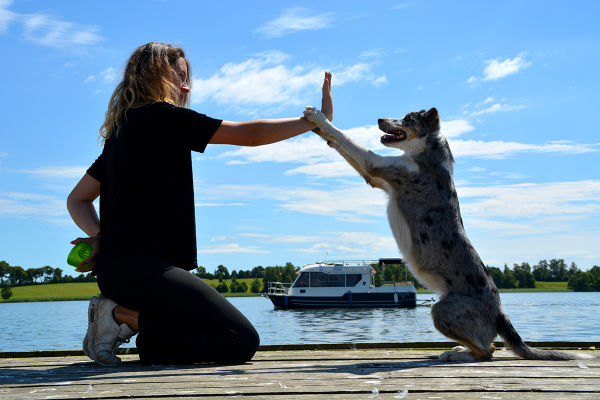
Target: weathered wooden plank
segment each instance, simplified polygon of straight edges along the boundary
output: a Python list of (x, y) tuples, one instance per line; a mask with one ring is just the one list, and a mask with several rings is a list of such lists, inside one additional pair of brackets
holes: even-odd
[(469, 385), (467, 381), (457, 382), (447, 382), (441, 387), (425, 383), (396, 383), (375, 385), (368, 382), (361, 385), (346, 385), (314, 386), (309, 384), (301, 385), (291, 385), (284, 381), (271, 382), (271, 385), (257, 385), (251, 382), (245, 386), (236, 386), (209, 388), (204, 388), (191, 386), (126, 384), (122, 385), (67, 385), (60, 387), (15, 388), (4, 388), (0, 395), (12, 399), (21, 398), (39, 399), (48, 398), (49, 393), (53, 398), (119, 398), (180, 397), (203, 396), (249, 395), (258, 396), (262, 395), (279, 396), (304, 396), (310, 394), (314, 395), (329, 396), (333, 394), (362, 394), (366, 396), (371, 394), (428, 393), (436, 393), (440, 396), (462, 397), (466, 393), (480, 393), (480, 398), (489, 393), (544, 393), (549, 394), (568, 393), (594, 394), (599, 397), (598, 382), (594, 385), (575, 380), (566, 386), (560, 385), (553, 388), (529, 381), (526, 386), (516, 382), (493, 384), (482, 386)]
[(145, 367), (136, 362), (137, 355), (123, 355), (124, 363), (116, 367), (101, 367), (87, 361), (82, 357), (30, 358), (26, 359), (0, 359), (0, 398), (18, 399), (69, 398), (128, 398), (227, 397), (249, 395), (255, 398), (297, 398), (301, 399), (328, 398), (400, 398), (404, 393), (406, 398), (528, 398), (534, 392), (537, 398), (576, 398), (596, 398), (600, 397), (600, 361), (541, 361), (519, 360), (500, 350), (493, 361), (476, 363), (442, 363), (432, 358), (440, 351), (369, 349), (361, 350), (278, 351), (258, 353), (251, 363), (235, 366), (200, 364), (189, 366)]
[[(267, 361), (285, 361), (324, 360), (328, 361), (353, 359), (376, 360), (380, 359), (393, 360), (401, 360), (420, 359), (427, 360), (434, 359), (444, 350), (420, 350), (404, 349), (400, 350), (388, 349), (380, 349), (376, 350), (340, 350), (318, 351), (258, 351), (251, 362)], [(17, 366), (34, 365), (49, 365), (72, 364), (78, 362), (89, 362), (89, 358), (82, 356), (58, 356), (56, 357), (21, 358), (0, 358), (0, 366), (4, 368)], [(490, 362), (495, 365), (500, 361), (517, 361), (519, 365), (527, 365), (534, 364), (542, 366), (549, 363), (545, 361), (525, 360), (519, 359), (508, 350), (498, 350)], [(139, 360), (137, 355), (122, 355), (121, 358), (125, 361)], [(600, 356), (600, 352), (594, 351), (582, 350), (577, 353)]]

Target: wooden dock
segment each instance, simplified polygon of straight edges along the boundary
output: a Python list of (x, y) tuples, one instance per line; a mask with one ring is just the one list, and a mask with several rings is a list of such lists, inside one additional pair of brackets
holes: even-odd
[[(278, 399), (459, 399), (600, 399), (600, 360), (568, 361), (522, 361), (500, 347), (492, 361), (471, 363), (443, 363), (435, 358), (439, 353), (451, 347), (452, 343), (414, 343), (410, 344), (357, 344), (290, 346), (263, 346), (250, 363), (232, 366), (209, 364), (200, 364), (184, 366), (140, 366), (136, 354), (122, 354), (123, 363), (117, 367), (102, 367), (91, 362), (78, 351), (11, 353), (0, 353), (0, 399), (70, 399), (79, 398), (112, 399), (139, 398), (150, 399), (173, 398), (216, 398), (223, 399), (244, 397)], [(599, 356), (599, 352), (588, 349), (598, 344), (579, 343), (583, 353)], [(564, 345), (551, 347), (573, 348)]]

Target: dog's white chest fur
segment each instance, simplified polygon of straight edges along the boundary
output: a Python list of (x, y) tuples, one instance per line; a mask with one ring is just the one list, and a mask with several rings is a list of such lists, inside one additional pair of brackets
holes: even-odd
[(399, 248), (404, 256), (408, 258), (407, 262), (411, 263), (412, 244), (411, 237), (410, 228), (402, 212), (399, 208), (397, 203), (395, 200), (395, 194), (393, 190), (389, 191), (386, 190), (390, 198), (388, 202), (387, 210), (388, 218), (392, 232)]

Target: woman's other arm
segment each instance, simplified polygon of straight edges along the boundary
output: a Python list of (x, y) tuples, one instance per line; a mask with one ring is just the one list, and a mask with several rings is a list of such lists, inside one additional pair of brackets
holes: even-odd
[(86, 268), (76, 270), (79, 272), (87, 272), (93, 269), (99, 250), (100, 240), (100, 222), (95, 208), (92, 202), (100, 195), (100, 182), (87, 173), (86, 173), (72, 190), (67, 199), (67, 208), (73, 220), (79, 228), (83, 230), (89, 237), (87, 238), (79, 238), (70, 243), (75, 244), (81, 242), (85, 242), (91, 245), (93, 249), (92, 253), (89, 258), (79, 265), (84, 265), (88, 264)]

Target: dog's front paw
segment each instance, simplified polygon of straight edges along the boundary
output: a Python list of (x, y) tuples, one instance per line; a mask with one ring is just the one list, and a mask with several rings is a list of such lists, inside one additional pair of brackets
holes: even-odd
[(320, 111), (315, 108), (316, 107), (307, 106), (305, 110), (304, 111), (304, 116), (308, 121), (317, 125), (317, 128), (322, 128), (327, 121), (328, 121), (325, 115)]

